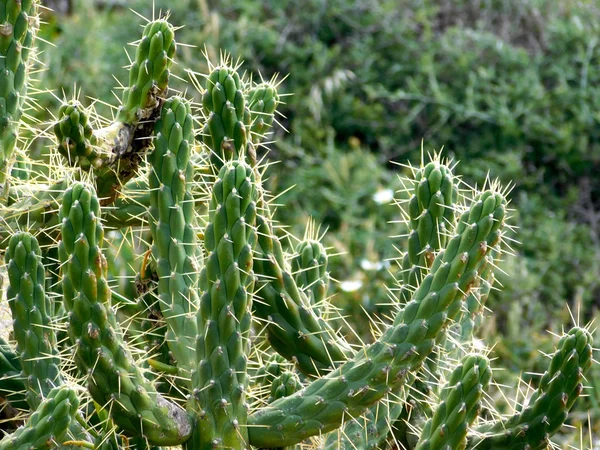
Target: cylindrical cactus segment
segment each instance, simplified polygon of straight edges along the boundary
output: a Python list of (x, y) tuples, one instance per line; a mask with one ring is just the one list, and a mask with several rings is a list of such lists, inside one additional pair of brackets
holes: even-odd
[(274, 120), (275, 112), (280, 103), (280, 99), (276, 87), (271, 83), (261, 83), (251, 88), (246, 95), (251, 120), (250, 131), (251, 136), (250, 140), (255, 144), (259, 144), (269, 132)]
[[(206, 116), (206, 124), (203, 131), (202, 139), (211, 151), (211, 163), (218, 172), (225, 162), (238, 159), (247, 151), (248, 135), (248, 128), (250, 124), (250, 112), (246, 104), (246, 100), (243, 92), (244, 88), (243, 83), (235, 69), (226, 65), (220, 65), (213, 69), (207, 80), (207, 86), (202, 98), (203, 111)], [(252, 166), (255, 161), (249, 161)]]
[[(329, 280), (329, 274), (327, 270), (328, 257), (326, 251), (321, 242), (311, 239), (307, 239), (300, 242), (296, 247), (294, 256), (292, 260), (292, 269), (297, 286), (301, 288), (308, 296), (310, 304), (315, 306), (326, 299)], [(315, 307), (315, 312), (319, 313), (319, 308)]]
[(293, 276), (286, 266), (281, 244), (273, 232), (271, 223), (266, 214), (257, 215), (258, 241), (257, 255), (255, 259), (255, 271), (259, 278), (260, 286), (256, 294), (260, 301), (255, 302), (255, 313), (259, 318), (267, 323), (267, 337), (272, 347), (280, 354), (297, 365), (298, 369), (308, 375), (315, 376), (328, 372), (348, 359), (352, 354), (351, 349), (336, 334), (330, 324), (315, 314), (306, 294), (299, 289)]
[(584, 377), (592, 362), (592, 337), (586, 329), (575, 327), (559, 340), (556, 351), (553, 355), (548, 368), (542, 377), (538, 388), (534, 393), (526, 406), (509, 418), (490, 424), (486, 424), (476, 428), (469, 442), (469, 449), (520, 449), (541, 450), (547, 448), (550, 437), (560, 430), (564, 423), (570, 410), (582, 391)]
[(59, 253), (62, 266), (62, 281), (64, 302), (69, 314), (69, 335), (75, 347), (75, 360), (80, 370), (87, 375), (88, 388), (93, 399), (111, 412), (114, 421), (127, 433), (147, 437), (148, 441), (157, 445), (178, 445), (187, 440), (192, 431), (190, 420), (180, 407), (165, 400), (146, 379), (123, 342), (121, 333), (110, 303), (111, 294), (107, 281), (107, 263), (101, 251), (104, 233), (100, 220), (100, 206), (94, 190), (78, 182), (65, 192), (60, 212), (62, 240), (59, 244)]
[(198, 336), (196, 348), (198, 365), (192, 379), (194, 389), (189, 407), (197, 418), (196, 430), (187, 448), (192, 449), (217, 448), (243, 449), (248, 447), (248, 440), (246, 392), (248, 383), (246, 368), (250, 345), (252, 295), (254, 280), (253, 269), (253, 250), (256, 244), (256, 233), (255, 222), (258, 194), (252, 167), (240, 161), (230, 161), (223, 166), (213, 187), (209, 213), (209, 221), (205, 231), (206, 262), (200, 276), (202, 294), (198, 320), (198, 329), (203, 331)]
[(79, 165), (82, 169), (87, 170), (91, 167), (97, 167), (100, 163), (97, 148), (97, 139), (89, 122), (89, 118), (88, 114), (80, 103), (76, 100), (71, 100), (61, 106), (58, 114), (59, 118), (54, 127), (54, 133), (58, 142), (58, 150), (70, 165)]
[(129, 86), (123, 91), (122, 104), (117, 115), (117, 120), (122, 123), (133, 124), (148, 117), (149, 113), (156, 107), (160, 98), (164, 98), (166, 92), (169, 75), (176, 49), (173, 26), (163, 19), (159, 19), (150, 22), (146, 25), (142, 37), (137, 46), (135, 59), (130, 69), (129, 78)]
[(158, 294), (160, 308), (168, 326), (166, 338), (170, 349), (177, 362), (182, 376), (189, 377), (195, 360), (194, 351), (197, 332), (196, 313), (199, 303), (197, 290), (198, 286), (198, 261), (201, 256), (196, 236), (197, 230), (193, 197), (190, 190), (193, 174), (190, 156), (194, 138), (192, 117), (189, 104), (177, 96), (167, 100), (162, 107), (160, 119), (156, 122), (155, 129), (154, 150), (150, 157), (151, 169), (149, 173), (150, 201), (150, 225), (153, 241), (152, 253), (156, 263), (158, 278)]
[(64, 386), (50, 390), (46, 399), (41, 402), (35, 412), (31, 415), (26, 424), (18, 429), (13, 434), (5, 436), (0, 442), (0, 450), (48, 450), (56, 448), (64, 448), (60, 445), (64, 440), (67, 430), (78, 410), (79, 403), (75, 390)]
[(478, 276), (485, 254), (500, 240), (504, 219), (506, 202), (501, 194), (491, 191), (481, 193), (483, 204), (481, 208), (473, 208), (463, 214), (455, 235), (448, 244), (447, 248), (437, 255), (430, 273), (423, 281), (404, 310), (384, 333), (378, 341), (357, 354), (354, 358), (326, 376), (313, 382), (300, 393), (277, 401), (249, 416), (250, 445), (262, 447), (277, 447), (291, 445), (312, 436), (325, 433), (339, 427), (345, 419), (359, 416), (364, 410), (378, 401), (393, 388), (402, 386), (409, 372), (417, 369), (434, 348), (436, 339), (441, 331), (457, 314), (461, 303)]
[(29, 58), (32, 50), (38, 22), (37, 17), (37, 8), (38, 2), (34, 0), (0, 0), (0, 197), (8, 176), (18, 136), (18, 132), (27, 85), (27, 75), (29, 64)]
[(443, 450), (447, 449), (460, 450), (465, 449), (467, 442), (467, 434), (468, 428), (476, 418), (480, 409), (482, 396), (488, 385), (491, 378), (491, 372), (488, 359), (484, 356), (474, 355), (467, 355), (452, 372), (447, 383), (440, 393), (440, 402), (435, 410), (432, 418), (428, 420), (421, 434), (416, 450)]
[(52, 309), (45, 291), (45, 272), (42, 262), (41, 250), (35, 237), (25, 232), (19, 232), (11, 237), (5, 257), (9, 282), (7, 296), (13, 319), (14, 334), (27, 389), (26, 397), (31, 408), (35, 409), (52, 388), (63, 383), (56, 353), (56, 337), (51, 320)]
[(436, 252), (445, 247), (455, 222), (455, 206), (458, 195), (458, 191), (453, 175), (449, 166), (440, 162), (438, 158), (433, 160), (415, 173), (413, 193), (408, 203), (407, 213), (410, 232), (408, 239), (408, 249), (404, 256), (402, 265), (403, 273), (403, 288), (401, 292), (401, 300), (408, 301), (412, 292), (419, 284), (428, 272), (434, 259)]

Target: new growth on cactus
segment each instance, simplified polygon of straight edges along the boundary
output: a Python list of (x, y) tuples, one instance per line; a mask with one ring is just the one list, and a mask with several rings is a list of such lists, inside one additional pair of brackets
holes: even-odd
[(190, 72), (201, 103), (168, 92), (169, 70), (176, 57), (175, 30), (165, 17), (148, 22), (140, 39), (115, 121), (99, 129), (91, 111), (76, 100), (65, 101), (52, 125), (52, 161), (61, 161), (61, 169), (38, 174), (28, 159), (15, 152), (37, 22), (37, 1), (0, 0), (0, 119), (1, 247), (5, 253), (6, 293), (14, 321), (13, 344), (0, 341), (0, 393), (5, 402), (28, 417), (26, 423), (0, 441), (0, 448), (162, 449), (181, 446), (184, 450), (307, 447), (334, 449), (371, 449), (399, 445), (415, 449), (544, 448), (561, 428), (582, 390), (582, 382), (592, 362), (592, 339), (587, 329), (575, 326), (562, 337), (537, 390), (526, 405), (509, 417), (500, 417), (483, 398), (493, 374), (486, 353), (471, 346), (503, 249), (507, 215), (507, 191), (494, 182), (473, 193), (454, 173), (455, 165), (435, 155), (414, 169), (405, 186), (411, 197), (403, 208), (408, 230), (406, 252), (397, 258), (404, 276), (390, 290), (395, 296), (385, 328), (363, 346), (350, 345), (330, 303), (327, 249), (311, 229), (291, 247), (280, 235), (263, 181), (262, 148), (271, 132), (280, 100), (276, 81), (254, 83), (224, 56), (205, 77)]

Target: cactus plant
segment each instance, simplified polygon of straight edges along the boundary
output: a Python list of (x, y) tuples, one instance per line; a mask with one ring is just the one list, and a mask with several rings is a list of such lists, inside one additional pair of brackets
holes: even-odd
[[(405, 272), (389, 325), (372, 343), (355, 349), (329, 320), (327, 254), (325, 247), (309, 233), (289, 254), (274, 230), (274, 221), (256, 152), (272, 127), (279, 99), (274, 82), (255, 84), (241, 76), (227, 58), (211, 68), (203, 86), (195, 82), (202, 100), (198, 118), (189, 99), (168, 95), (169, 68), (175, 56), (174, 28), (164, 19), (151, 20), (144, 29), (114, 124), (95, 131), (85, 108), (74, 100), (64, 103), (53, 126), (55, 158), (63, 157), (64, 169), (42, 187), (25, 173), (34, 169), (14, 147), (26, 81), (27, 59), (13, 48), (32, 42), (36, 27), (27, 28), (22, 20), (35, 18), (36, 2), (0, 0), (0, 27), (5, 77), (23, 77), (3, 86), (3, 113), (1, 174), (4, 188), (0, 234), (9, 281), (7, 295), (13, 316), (16, 351), (2, 342), (0, 391), (13, 406), (32, 412), (26, 425), (0, 441), (0, 447), (148, 449), (181, 446), (187, 450), (275, 448), (323, 442), (326, 448), (377, 448), (398, 437), (389, 434), (398, 418), (423, 380), (422, 365), (434, 357), (435, 379), (449, 379), (442, 391), (421, 389), (421, 416), (416, 420), (406, 418), (418, 449), (453, 448), (540, 448), (560, 429), (580, 393), (582, 380), (591, 363), (592, 341), (587, 329), (575, 327), (563, 337), (531, 403), (508, 418), (479, 419), (480, 401), (491, 376), (487, 358), (480, 354), (461, 355), (461, 362), (443, 345), (448, 327), (459, 327), (459, 338), (470, 340), (493, 279), (493, 261), (501, 252), (508, 203), (501, 188), (494, 184), (459, 203), (452, 168), (436, 159), (415, 171), (415, 196), (408, 201), (409, 251), (400, 259)], [(112, 251), (110, 245), (121, 247), (132, 226), (142, 234), (142, 263), (136, 267), (134, 252)], [(116, 280), (124, 264), (138, 269), (137, 282)], [(57, 250), (60, 263), (58, 279), (51, 283), (57, 268), (43, 267)], [(107, 241), (104, 231), (110, 227), (120, 231)]]

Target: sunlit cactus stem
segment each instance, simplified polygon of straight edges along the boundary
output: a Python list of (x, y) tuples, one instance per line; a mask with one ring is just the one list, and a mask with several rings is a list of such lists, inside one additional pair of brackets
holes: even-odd
[(88, 388), (93, 399), (98, 403), (109, 408), (116, 424), (135, 436), (144, 436), (151, 442), (158, 445), (176, 445), (185, 441), (191, 433), (191, 425), (183, 410), (163, 398), (145, 378), (125, 346), (120, 329), (110, 305), (111, 294), (106, 279), (107, 263), (101, 251), (104, 232), (100, 220), (100, 204), (93, 190), (82, 184), (76, 184), (65, 192), (60, 213), (62, 238), (59, 247), (63, 278), (62, 282), (65, 305), (69, 313), (69, 333), (72, 343), (76, 345), (75, 360), (82, 373), (88, 374)]
[(253, 264), (253, 253), (256, 243), (256, 232), (255, 223), (258, 194), (252, 168), (241, 161), (230, 161), (223, 166), (212, 191), (208, 224), (204, 234), (204, 239), (207, 256), (205, 266), (200, 276), (202, 294), (198, 318), (198, 329), (203, 331), (197, 338), (197, 367), (192, 377), (193, 399), (188, 409), (196, 416), (196, 430), (186, 448), (190, 450), (209, 449), (220, 447), (241, 450), (248, 447), (247, 408), (246, 392), (248, 383), (247, 360), (250, 349), (250, 336), (252, 300), (251, 295), (254, 283)]
[(194, 141), (193, 122), (189, 104), (177, 96), (166, 101), (162, 108), (160, 119), (156, 122), (155, 133), (154, 150), (150, 157), (150, 161), (152, 169), (149, 174), (151, 231), (153, 240), (152, 254), (156, 262), (158, 281), (158, 295), (159, 305), (168, 327), (166, 337), (169, 348), (178, 364), (179, 374), (189, 379), (195, 359), (193, 350), (198, 332), (195, 315), (199, 305), (198, 292), (198, 265), (201, 255), (196, 236), (197, 230), (193, 197), (191, 191), (193, 172), (190, 159), (192, 146)]
[(14, 156), (14, 151), (18, 140), (24, 103), (26, 97), (29, 65), (38, 24), (37, 13), (38, 2), (34, 0), (0, 0), (0, 7), (0, 200), (5, 201), (8, 194), (8, 188), (7, 183)]

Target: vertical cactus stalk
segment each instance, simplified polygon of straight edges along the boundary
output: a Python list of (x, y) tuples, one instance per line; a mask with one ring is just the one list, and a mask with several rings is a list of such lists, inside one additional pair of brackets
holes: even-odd
[(592, 362), (592, 337), (588, 331), (579, 327), (575, 327), (559, 340), (556, 351), (552, 356), (548, 369), (541, 378), (538, 389), (534, 392), (527, 405), (507, 419), (477, 427), (469, 441), (468, 448), (486, 450), (520, 449), (539, 450), (545, 449), (549, 444), (549, 438), (562, 427), (570, 411), (583, 389), (582, 381)]
[(5, 199), (8, 195), (8, 188), (7, 183), (19, 133), (19, 129), (23, 106), (27, 88), (27, 74), (29, 67), (33, 44), (37, 30), (37, 8), (38, 2), (34, 0), (0, 0), (0, 7), (0, 199)]
[(169, 348), (178, 364), (180, 375), (189, 379), (195, 360), (194, 351), (197, 332), (196, 313), (199, 306), (198, 290), (198, 263), (201, 256), (196, 236), (197, 230), (193, 198), (190, 190), (193, 174), (190, 155), (194, 137), (193, 122), (189, 104), (176, 96), (165, 102), (155, 128), (155, 148), (150, 157), (151, 169), (149, 173), (151, 230), (153, 242), (152, 252), (156, 263), (158, 278), (158, 295), (160, 307), (168, 327), (166, 337)]
[(388, 328), (378, 341), (360, 352), (352, 359), (334, 371), (309, 385), (301, 393), (279, 400), (250, 416), (250, 443), (255, 446), (272, 447), (291, 445), (312, 436), (324, 433), (339, 427), (346, 417), (356, 417), (379, 400), (393, 388), (399, 388), (405, 383), (408, 372), (418, 369), (433, 349), (438, 335), (456, 315), (465, 295), (469, 292), (481, 270), (482, 263), (489, 249), (499, 242), (503, 226), (506, 202), (500, 193), (487, 191), (481, 194), (484, 207), (471, 209), (463, 214), (455, 235), (449, 242), (447, 248), (439, 253), (433, 262), (431, 272), (423, 281), (402, 313), (397, 316), (392, 326)]
[(41, 251), (36, 239), (28, 233), (18, 233), (12, 236), (5, 256), (9, 281), (7, 295), (13, 318), (14, 337), (17, 342), (17, 351), (20, 355), (23, 372), (26, 377), (27, 392), (26, 397), (31, 407), (35, 409), (52, 388), (62, 384), (56, 349), (56, 337), (50, 317), (51, 307), (45, 291), (45, 271), (41, 261)]
[(481, 407), (481, 398), (491, 379), (491, 372), (487, 358), (483, 356), (473, 355), (467, 355), (452, 372), (447, 383), (442, 390), (440, 396), (440, 401), (431, 419), (428, 420), (421, 434), (416, 450), (442, 450), (446, 449), (459, 450), (465, 450), (467, 443), (467, 434), (468, 428), (476, 419)]
[(127, 432), (137, 436), (144, 436), (152, 443), (158, 445), (177, 445), (185, 441), (191, 433), (191, 424), (185, 412), (178, 406), (165, 400), (146, 379), (135, 363), (124, 343), (110, 301), (111, 294), (106, 278), (108, 265), (101, 251), (104, 232), (99, 220), (100, 214), (99, 202), (92, 189), (82, 184), (76, 184), (65, 192), (60, 212), (62, 240), (59, 244), (59, 252), (62, 265), (62, 281), (64, 302), (69, 315), (69, 335), (75, 346), (75, 360), (81, 372), (88, 375), (88, 389), (93, 399), (110, 410), (115, 423)]
[(198, 318), (198, 329), (203, 331), (198, 336), (196, 348), (198, 361), (198, 366), (192, 377), (193, 391), (189, 409), (197, 418), (196, 430), (186, 447), (191, 450), (226, 448), (237, 450), (248, 448), (249, 444), (248, 438), (246, 393), (248, 382), (246, 369), (250, 346), (250, 337), (252, 298), (254, 280), (253, 267), (253, 250), (256, 244), (255, 218), (258, 195), (252, 168), (243, 162), (231, 161), (224, 165), (212, 190), (208, 225), (205, 231), (205, 247), (208, 255), (200, 277), (202, 295)]

